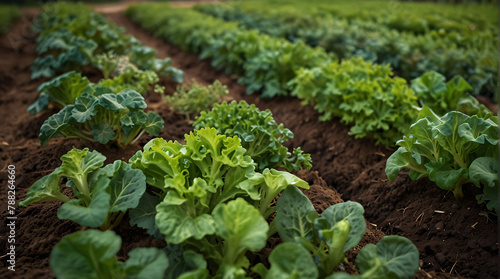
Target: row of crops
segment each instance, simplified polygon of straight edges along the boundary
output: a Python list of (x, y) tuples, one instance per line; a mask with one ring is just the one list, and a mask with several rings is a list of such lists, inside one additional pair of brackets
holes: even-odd
[[(42, 202), (61, 204), (56, 213), (59, 219), (72, 221), (83, 227), (81, 231), (66, 235), (51, 251), (50, 268), (58, 278), (243, 278), (259, 276), (263, 278), (293, 277), (306, 278), (412, 278), (419, 268), (419, 252), (409, 239), (398, 236), (385, 236), (377, 245), (368, 244), (359, 251), (355, 263), (361, 274), (356, 276), (341, 272), (346, 253), (358, 245), (366, 230), (363, 207), (357, 202), (337, 203), (318, 215), (312, 203), (298, 188), (308, 189), (310, 185), (290, 172), (311, 167), (311, 158), (298, 147), (290, 151), (283, 145), (294, 133), (274, 121), (271, 111), (262, 111), (253, 105), (241, 102), (215, 104), (212, 110), (201, 111), (209, 95), (214, 102), (227, 93), (224, 86), (217, 82), (207, 87), (196, 85), (179, 87), (177, 93), (166, 98), (172, 107), (183, 113), (202, 112), (193, 123), (193, 131), (187, 134), (183, 143), (155, 137), (126, 162), (121, 160), (105, 165), (106, 157), (96, 150), (74, 148), (61, 157), (61, 165), (35, 182), (19, 205), (23, 207)], [(157, 136), (163, 128), (164, 120), (155, 112), (148, 111), (144, 95), (165, 90), (157, 84), (160, 76), (165, 76), (176, 82), (183, 82), (183, 72), (171, 66), (171, 59), (156, 59), (156, 50), (146, 46), (82, 4), (56, 3), (45, 5), (31, 28), (39, 34), (36, 40), (39, 57), (33, 62), (31, 77), (49, 79), (38, 87), (39, 97), (27, 110), (35, 115), (47, 109), (59, 111), (48, 118), (40, 128), (39, 138), (42, 148), (56, 137), (75, 138), (114, 148), (131, 148), (146, 133)], [(129, 253), (126, 261), (117, 256), (123, 240), (112, 230), (126, 220), (133, 226), (143, 228), (153, 237), (166, 240), (166, 247), (136, 248)], [(255, 262), (251, 256), (266, 247), (268, 239), (277, 233), (283, 243), (276, 246), (267, 260), (269, 264)], [(312, 50), (307, 46), (278, 41), (277, 47), (307, 52)], [(85, 72), (100, 71), (103, 78), (91, 83)], [(327, 54), (317, 48), (318, 58), (328, 58)], [(234, 63), (241, 73), (246, 72), (242, 64)], [(286, 76), (295, 75), (294, 68), (289, 68)], [(373, 65), (366, 64), (362, 70), (372, 69)], [(474, 109), (483, 110), (477, 103), (473, 103)], [(251, 32), (257, 41), (261, 34)], [(275, 46), (274, 40), (268, 40), (269, 46)], [(262, 79), (262, 86), (267, 86), (267, 79)], [(155, 19), (164, 20), (164, 14)]]
[(404, 169), (409, 169), (412, 180), (427, 177), (442, 189), (453, 191), (456, 197), (462, 197), (462, 186), (471, 183), (483, 189), (483, 194), (475, 196), (479, 203), (485, 202), (490, 210), (498, 210), (498, 164), (498, 118), (468, 93), (473, 91), (472, 85), (458, 75), (447, 81), (444, 75), (434, 71), (427, 72), (409, 82), (401, 77), (394, 77), (390, 66), (374, 64), (359, 57), (344, 59), (340, 61), (320, 47), (313, 48), (301, 41), (291, 42), (283, 38), (273, 37), (255, 30), (244, 29), (236, 22), (228, 22), (196, 10), (151, 4), (130, 7), (127, 12), (131, 18), (156, 35), (189, 51), (200, 53), (200, 58), (210, 58), (214, 67), (239, 76), (238, 82), (247, 86), (247, 93), (259, 92), (262, 99), (282, 95), (290, 95), (300, 98), (304, 104), (311, 105), (321, 114), (320, 120), (329, 120), (337, 116), (342, 122), (352, 125), (350, 133), (358, 137), (369, 137), (390, 148), (396, 144), (400, 148), (388, 159), (386, 170), (389, 179), (393, 179)]
[(417, 19), (410, 17), (401, 18), (405, 13), (398, 13), (397, 17), (389, 18), (384, 21), (353, 17), (348, 18), (340, 17), (334, 12), (316, 11), (304, 12), (303, 4), (275, 6), (271, 8), (260, 1), (252, 1), (242, 5), (200, 5), (195, 8), (199, 11), (229, 21), (237, 22), (242, 28), (255, 29), (274, 37), (282, 37), (292, 42), (300, 40), (313, 47), (320, 46), (340, 59), (360, 57), (367, 61), (383, 64), (389, 64), (398, 75), (407, 79), (413, 79), (431, 70), (443, 73), (448, 80), (459, 75), (471, 84), (475, 93), (493, 97), (496, 89), (498, 70), (497, 66), (498, 56), (498, 31), (494, 23), (487, 22), (482, 24), (472, 25), (462, 23), (450, 16), (447, 23), (432, 21), (432, 17), (423, 23), (421, 18)]

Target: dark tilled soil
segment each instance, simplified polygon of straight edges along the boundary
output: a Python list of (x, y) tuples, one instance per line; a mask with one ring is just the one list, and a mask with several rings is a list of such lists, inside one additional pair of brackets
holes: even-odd
[[(471, 186), (465, 189), (466, 198), (457, 201), (452, 194), (439, 189), (428, 180), (412, 181), (406, 175), (402, 175), (392, 182), (387, 181), (384, 171), (386, 159), (392, 151), (377, 147), (369, 140), (358, 140), (348, 135), (348, 127), (336, 121), (318, 122), (318, 115), (312, 108), (301, 106), (299, 100), (288, 98), (264, 100), (252, 95), (245, 95), (245, 88), (237, 83), (233, 78), (213, 69), (208, 61), (200, 61), (195, 54), (185, 52), (152, 36), (126, 18), (122, 13), (108, 14), (111, 20), (124, 27), (146, 45), (157, 48), (159, 57), (172, 57), (174, 66), (184, 71), (188, 82), (194, 79), (203, 84), (209, 84), (217, 79), (227, 86), (231, 93), (228, 99), (245, 100), (263, 109), (270, 109), (278, 122), (282, 122), (296, 134), (289, 147), (301, 146), (314, 157), (314, 169), (310, 172), (301, 171), (296, 174), (310, 183), (311, 189), (305, 192), (320, 213), (330, 205), (346, 200), (359, 201), (366, 209), (367, 231), (360, 245), (347, 255), (352, 263), (360, 246), (379, 241), (384, 234), (397, 234), (410, 238), (417, 246), (421, 254), (421, 268), (416, 278), (498, 278), (498, 257), (497, 220), (482, 206), (476, 204), (474, 197), (476, 189)], [(29, 115), (25, 110), (37, 97), (36, 87), (45, 80), (30, 80), (29, 74), (32, 61), (36, 58), (34, 36), (27, 31), (34, 14), (29, 13), (12, 28), (10, 33), (0, 38), (0, 117), (3, 131), (0, 135), (1, 169), (0, 183), (5, 186), (7, 165), (16, 165), (16, 196), (18, 201), (23, 199), (30, 185), (60, 165), (59, 158), (73, 147), (97, 149), (108, 158), (107, 163), (118, 159), (127, 160), (153, 137), (145, 136), (137, 143), (122, 150), (112, 147), (108, 148), (87, 142), (60, 138), (51, 140), (46, 146), (41, 147), (37, 138), (41, 124), (57, 110), (53, 108), (37, 116)], [(49, 202), (18, 209), (16, 224), (16, 272), (5, 271), (6, 278), (50, 278), (49, 258), (52, 247), (57, 244), (64, 235), (84, 229), (72, 222), (59, 220), (56, 213), (60, 203)], [(169, 106), (151, 91), (147, 96), (148, 108), (160, 114), (165, 121), (165, 127), (161, 132), (160, 137), (173, 140), (182, 140), (184, 134), (193, 129), (183, 116), (169, 110)], [(129, 251), (136, 247), (163, 246), (164, 242), (148, 236), (143, 230), (131, 226), (125, 221), (114, 230), (123, 238), (122, 248), (118, 256), (124, 259)], [(279, 241), (278, 237), (272, 237), (263, 251), (253, 257), (253, 261), (264, 260)], [(6, 248), (8, 231), (5, 221), (0, 228), (0, 244)], [(175, 84), (165, 78), (162, 82), (170, 95), (175, 89)], [(4, 187), (0, 194), (0, 205), (7, 207), (7, 191)], [(95, 71), (89, 70), (84, 73), (91, 75), (93, 80), (100, 78)], [(6, 269), (6, 258), (2, 257), (0, 265)], [(0, 218), (6, 220), (7, 212), (3, 209)], [(345, 269), (355, 272), (353, 265), (347, 265)]]

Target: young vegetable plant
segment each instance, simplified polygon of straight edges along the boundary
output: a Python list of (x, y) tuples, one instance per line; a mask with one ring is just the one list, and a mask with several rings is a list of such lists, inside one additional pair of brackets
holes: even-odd
[(294, 137), (293, 133), (282, 124), (278, 125), (274, 119), (270, 110), (261, 111), (254, 105), (249, 105), (244, 101), (239, 102), (233, 101), (229, 103), (224, 102), (220, 104), (215, 104), (210, 112), (203, 111), (200, 116), (198, 116), (193, 124), (196, 130), (203, 128), (216, 128), (219, 134), (223, 134), (229, 137), (236, 136), (240, 138), (242, 145), (247, 151), (245, 154), (250, 156), (257, 164), (259, 169), (283, 167), (289, 171), (303, 169), (309, 169), (312, 167), (310, 154), (304, 153), (300, 147), (293, 149), (292, 155), (283, 144)]
[[(217, 134), (217, 130), (205, 128), (192, 132), (185, 136), (186, 145), (157, 138), (145, 145), (144, 150), (136, 153), (130, 160), (134, 168), (140, 169), (146, 174), (146, 182), (158, 191), (157, 196), (148, 195), (143, 197), (138, 207), (130, 212), (132, 225), (137, 225), (146, 229), (152, 234), (163, 234), (167, 243), (185, 245), (201, 253), (218, 267), (227, 265), (229, 269), (246, 267), (244, 251), (248, 250), (253, 251), (260, 250), (265, 244), (268, 228), (265, 220), (275, 209), (269, 206), (279, 193), (292, 184), (304, 188), (309, 188), (306, 182), (289, 173), (267, 168), (261, 173), (255, 171), (255, 164), (249, 156), (245, 155), (246, 150), (242, 147), (238, 137), (229, 137)], [(259, 235), (260, 242), (246, 241), (246, 236), (232, 236), (233, 233), (239, 235)], [(218, 271), (212, 270), (212, 275)], [(223, 246), (217, 244), (225, 242)]]
[[(103, 229), (111, 229), (119, 223), (128, 209), (135, 208), (146, 189), (146, 179), (141, 170), (131, 169), (131, 165), (119, 160), (102, 168), (106, 157), (96, 151), (89, 152), (88, 148), (81, 150), (74, 148), (61, 157), (62, 164), (52, 172), (34, 183), (29, 189), (25, 200), (21, 201), (18, 205), (25, 207), (37, 202), (58, 201), (64, 202), (58, 210), (58, 218), (63, 219), (69, 219), (83, 226), (96, 227)], [(74, 198), (70, 198), (62, 193), (59, 183), (62, 177), (68, 178), (65, 186), (72, 189)]]
[(138, 92), (131, 90), (125, 90), (117, 94), (112, 93), (109, 89), (97, 88), (94, 92), (90, 93), (86, 91), (79, 97), (75, 99), (75, 104), (66, 106), (61, 111), (47, 119), (42, 126), (39, 136), (42, 147), (46, 144), (48, 140), (58, 137), (77, 138), (84, 139), (93, 142), (98, 142), (102, 144), (117, 143), (119, 147), (124, 147), (138, 140), (145, 131), (153, 135), (158, 135), (163, 126), (164, 121), (159, 115), (153, 112), (146, 113), (142, 110), (148, 107), (143, 98)]
[(332, 279), (337, 278), (412, 278), (418, 269), (419, 255), (417, 248), (407, 239), (397, 236), (389, 236), (382, 239), (377, 245), (369, 244), (360, 251), (355, 263), (361, 272), (361, 276), (352, 276), (344, 273), (334, 272), (344, 260), (346, 252), (357, 245), (366, 231), (366, 224), (363, 216), (364, 210), (362, 206), (355, 202), (344, 202), (328, 207), (319, 217), (308, 198), (295, 187), (289, 187), (283, 193), (277, 202), (277, 212), (274, 222), (280, 236), (284, 243), (277, 246), (271, 254), (269, 260), (271, 266), (269, 270), (262, 264), (255, 266), (252, 270), (261, 275), (263, 279), (278, 278), (303, 278), (307, 279), (326, 278)]
[(49, 101), (55, 103), (59, 108), (63, 108), (69, 105), (75, 104), (76, 98), (81, 97), (84, 93), (92, 95), (98, 95), (103, 94), (98, 92), (94, 94), (94, 90), (101, 91), (106, 91), (117, 94), (126, 89), (131, 89), (145, 95), (152, 84), (158, 82), (158, 76), (153, 71), (142, 71), (132, 66), (128, 66), (117, 76), (112, 79), (102, 79), (96, 84), (88, 81), (87, 77), (82, 77), (81, 73), (71, 71), (61, 75), (41, 84), (37, 90), (40, 94), (38, 99), (34, 103), (28, 107), (27, 111), (33, 114), (39, 113), (48, 108)]
[(411, 179), (416, 180), (426, 176), (439, 187), (446, 190), (451, 190), (457, 198), (463, 197), (462, 187), (465, 183), (472, 182), (478, 187), (483, 186), (484, 193), (476, 196), (480, 204), (486, 200), (488, 209), (498, 211), (498, 162), (498, 131), (497, 118), (485, 119), (478, 116), (468, 116), (460, 112), (454, 111), (448, 113), (442, 117), (438, 116), (425, 106), (421, 111), (416, 122), (410, 127), (411, 133), (397, 142), (399, 149), (388, 158), (385, 171), (390, 181), (395, 179), (403, 169), (409, 169), (409, 175)]
[(208, 110), (213, 104), (221, 101), (223, 96), (228, 95), (228, 89), (217, 80), (212, 85), (206, 86), (202, 86), (193, 81), (192, 86), (184, 85), (177, 87), (177, 91), (171, 96), (165, 97), (166, 101), (170, 104), (171, 108), (185, 115), (189, 122), (189, 115), (195, 113)]
[(69, 235), (64, 236), (60, 242), (55, 246), (50, 255), (50, 266), (57, 278), (93, 278), (134, 279), (160, 279), (164, 278), (165, 271), (169, 266), (169, 261), (164, 251), (156, 248), (136, 248), (128, 253), (128, 260), (125, 262), (119, 261), (116, 256), (120, 249), (122, 242), (121, 238), (112, 231), (102, 231), (90, 229), (90, 230), (76, 232)]

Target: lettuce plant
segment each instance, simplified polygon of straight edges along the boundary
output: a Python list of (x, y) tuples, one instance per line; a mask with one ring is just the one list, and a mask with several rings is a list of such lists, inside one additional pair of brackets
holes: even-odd
[[(106, 157), (96, 151), (89, 152), (88, 148), (81, 150), (74, 148), (61, 157), (62, 164), (52, 172), (34, 183), (27, 192), (26, 199), (20, 202), (20, 206), (25, 207), (37, 202), (58, 201), (64, 202), (58, 210), (58, 218), (63, 219), (69, 219), (83, 226), (96, 227), (107, 229), (115, 227), (121, 220), (128, 209), (137, 207), (140, 199), (146, 189), (145, 177), (141, 170), (132, 169), (130, 164), (118, 160), (102, 168)], [(59, 183), (62, 177), (68, 178), (65, 186), (72, 188), (73, 194), (72, 199), (62, 193)]]
[(177, 91), (171, 96), (164, 97), (165, 99), (173, 110), (183, 113), (189, 121), (189, 114), (197, 113), (208, 110), (212, 105), (221, 101), (223, 96), (227, 95), (229, 93), (226, 86), (222, 85), (217, 79), (212, 85), (202, 86), (193, 81), (193, 85), (183, 85), (177, 87)]
[(417, 120), (410, 128), (410, 134), (397, 142), (399, 149), (388, 158), (385, 171), (390, 181), (395, 179), (403, 169), (409, 169), (409, 175), (411, 179), (416, 180), (426, 176), (439, 187), (446, 190), (451, 190), (457, 198), (463, 197), (462, 187), (465, 183), (472, 182), (478, 187), (483, 186), (484, 193), (477, 196), (479, 202), (489, 201), (486, 206), (490, 209), (498, 210), (498, 175), (498, 131), (497, 118), (487, 119), (475, 115), (469, 116), (457, 111), (452, 111), (441, 117), (435, 114), (425, 106), (420, 113)]
[(309, 169), (312, 167), (310, 154), (304, 153), (300, 147), (293, 149), (293, 154), (289, 152), (287, 148), (283, 144), (294, 137), (293, 133), (282, 124), (278, 125), (274, 119), (270, 110), (261, 111), (254, 105), (249, 105), (244, 101), (239, 102), (233, 101), (229, 103), (224, 102), (220, 104), (215, 104), (210, 112), (203, 111), (200, 116), (198, 116), (193, 124), (196, 130), (203, 128), (216, 128), (219, 134), (223, 134), (229, 137), (236, 136), (240, 138), (242, 145), (247, 151), (245, 154), (250, 156), (257, 163), (259, 170), (269, 168), (284, 167), (289, 171), (303, 169)]
[(261, 173), (255, 171), (255, 164), (242, 146), (238, 137), (229, 137), (217, 134), (217, 130), (205, 128), (192, 132), (185, 136), (186, 145), (157, 138), (144, 145), (144, 151), (137, 152), (130, 160), (134, 168), (141, 169), (145, 174), (147, 183), (155, 188), (158, 197), (150, 195), (143, 197), (138, 207), (130, 212), (131, 224), (140, 226), (152, 233), (163, 235), (167, 243), (184, 245), (201, 253), (220, 269), (211, 270), (211, 274), (246, 267), (245, 250), (256, 251), (264, 247), (269, 228), (265, 219), (276, 210), (270, 205), (279, 193), (291, 185), (308, 188), (308, 184), (290, 173), (270, 169), (266, 169)]
[(50, 266), (57, 278), (93, 278), (136, 279), (160, 279), (164, 278), (164, 274), (169, 265), (169, 261), (164, 251), (156, 248), (136, 248), (129, 252), (127, 261), (123, 262), (118, 260), (116, 255), (121, 248), (122, 239), (112, 231), (102, 231), (90, 229), (90, 230), (76, 232), (65, 236), (62, 239), (53, 249), (50, 256)]
[(364, 210), (360, 204), (350, 201), (333, 205), (327, 208), (319, 217), (308, 198), (295, 187), (289, 187), (283, 193), (277, 202), (277, 212), (274, 222), (280, 236), (284, 243), (279, 245), (274, 249), (269, 258), (271, 265), (269, 270), (262, 264), (257, 265), (252, 269), (264, 278), (305, 278), (309, 279), (324, 278), (332, 279), (337, 278), (413, 278), (419, 267), (419, 254), (417, 248), (407, 239), (397, 236), (389, 236), (384, 238), (376, 245), (370, 244), (364, 247), (358, 254), (356, 261), (356, 265), (361, 272), (361, 276), (352, 276), (344, 273), (334, 272), (344, 260), (346, 252), (356, 246), (363, 236), (366, 229), (366, 224), (363, 216)]
[(142, 110), (147, 106), (142, 96), (138, 92), (131, 90), (125, 90), (117, 94), (110, 92), (105, 87), (104, 90), (97, 89), (92, 93), (86, 92), (79, 97), (75, 99), (75, 104), (66, 106), (59, 112), (53, 115), (46, 120), (41, 128), (39, 136), (40, 141), (43, 147), (50, 139), (57, 137), (78, 138), (103, 144), (116, 143), (122, 148), (138, 140), (143, 133), (147, 132), (154, 135), (158, 135), (163, 126), (163, 119), (157, 114), (153, 112), (146, 113)]

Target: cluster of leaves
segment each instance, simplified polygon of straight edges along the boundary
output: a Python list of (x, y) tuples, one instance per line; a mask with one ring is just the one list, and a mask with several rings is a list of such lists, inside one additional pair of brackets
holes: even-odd
[(466, 92), (473, 89), (464, 79), (458, 76), (447, 82), (445, 80), (444, 76), (436, 72), (431, 71), (416, 79), (412, 80), (411, 87), (415, 93), (422, 107), (427, 106), (433, 110), (437, 115), (443, 115), (450, 111), (455, 110), (462, 112), (468, 115), (476, 115), (483, 118), (492, 113), (483, 105), (480, 105), (477, 99)]
[(158, 35), (188, 50), (201, 53), (200, 57), (212, 59), (212, 65), (219, 69), (223, 69), (228, 73), (242, 74), (238, 81), (247, 86), (247, 94), (256, 91), (261, 91), (261, 97), (271, 97), (288, 94), (288, 81), (295, 76), (295, 71), (303, 67), (312, 67), (330, 61), (333, 57), (320, 48), (313, 49), (301, 42), (291, 43), (284, 39), (272, 38), (266, 35), (259, 34), (255, 31), (239, 30), (235, 24), (222, 21), (190, 9), (177, 9), (173, 8), (161, 9), (154, 5), (131, 6), (126, 12), (133, 20), (138, 21), (146, 28), (153, 31)]
[(498, 118), (491, 116), (483, 118), (476, 115), (470, 116), (456, 111), (452, 111), (441, 117), (434, 114), (429, 108), (425, 107), (421, 110), (416, 122), (410, 127), (410, 134), (397, 142), (400, 148), (387, 159), (386, 174), (390, 180), (396, 179), (402, 169), (409, 169), (409, 175), (411, 179), (416, 180), (426, 176), (440, 188), (453, 191), (456, 197), (463, 197), (462, 185), (468, 182), (483, 188), (483, 194), (475, 196), (479, 203), (486, 202), (488, 209), (498, 211)]
[(12, 23), (13, 23), (18, 19), (21, 17), (21, 13), (18, 7), (6, 5), (0, 5), (0, 34), (3, 34), (7, 32)]
[(93, 142), (98, 142), (102, 144), (108, 144), (115, 143), (122, 148), (136, 141), (145, 132), (157, 136), (163, 127), (164, 120), (157, 114), (153, 112), (146, 113), (143, 111), (147, 106), (143, 98), (138, 92), (127, 89), (117, 94), (113, 93), (109, 88), (103, 87), (87, 87), (81, 95), (75, 99), (74, 104), (65, 106), (62, 110), (48, 118), (41, 127), (39, 137), (42, 147), (46, 144), (48, 140), (58, 137), (77, 138), (84, 139)]
[[(81, 150), (74, 148), (61, 157), (62, 164), (52, 172), (34, 183), (27, 192), (26, 199), (20, 202), (20, 206), (25, 207), (37, 202), (58, 201), (64, 202), (59, 209), (57, 214), (59, 219), (69, 219), (82, 226), (97, 227), (108, 229), (115, 227), (129, 209), (137, 207), (142, 196), (146, 189), (146, 178), (141, 170), (132, 169), (130, 164), (118, 160), (102, 168), (106, 157), (96, 151), (89, 152), (88, 148)], [(73, 194), (72, 199), (62, 193), (59, 183), (62, 177), (67, 178), (66, 187), (72, 188)]]
[(90, 229), (91, 230), (81, 231), (67, 235), (55, 246), (50, 256), (50, 266), (57, 278), (103, 278), (126, 279), (159, 279), (164, 278), (165, 271), (169, 265), (169, 261), (163, 250), (155, 248), (136, 248), (129, 252), (127, 262), (120, 262), (115, 255), (120, 251), (122, 242), (121, 238), (112, 231), (102, 231)]
[(160, 59), (155, 58), (156, 53), (154, 49), (144, 46), (132, 36), (124, 34), (124, 28), (120, 28), (109, 22), (102, 16), (94, 12), (88, 7), (82, 4), (62, 3), (45, 4), (32, 27), (34, 32), (39, 32), (37, 51), (39, 55), (45, 55), (34, 60), (32, 67), (32, 78), (45, 77), (50, 77), (58, 73), (73, 70), (80, 71), (83, 65), (92, 65), (101, 70), (106, 78), (112, 75), (117, 76), (123, 72), (115, 69), (119, 66), (118, 60), (126, 61), (126, 69), (131, 63), (137, 70), (146, 71), (151, 71), (148, 76), (155, 75), (155, 79), (159, 79), (155, 74), (171, 76), (177, 82), (183, 82), (183, 72), (172, 67), (170, 58)]
[(309, 199), (295, 187), (288, 187), (278, 199), (276, 216), (274, 222), (277, 230), (284, 243), (277, 246), (271, 254), (269, 260), (271, 266), (268, 271), (263, 264), (259, 264), (252, 269), (264, 278), (300, 278), (309, 279), (326, 278), (330, 279), (353, 278), (413, 278), (419, 267), (419, 253), (416, 247), (406, 238), (397, 236), (386, 236), (376, 245), (370, 244), (362, 248), (358, 254), (355, 263), (362, 275), (351, 275), (340, 272), (334, 272), (345, 258), (345, 253), (357, 245), (365, 233), (366, 225), (363, 215), (364, 211), (363, 207), (358, 203), (350, 201), (333, 205), (327, 208), (319, 217)]
[(186, 145), (157, 138), (145, 145), (144, 151), (140, 151), (130, 159), (133, 167), (144, 172), (147, 184), (153, 186), (159, 192), (156, 196), (146, 195), (136, 210), (131, 211), (131, 224), (146, 228), (151, 235), (163, 235), (168, 244), (179, 245), (191, 253), (200, 253), (207, 259), (209, 270), (202, 268), (199, 274), (216, 274), (220, 276), (231, 274), (245, 275), (250, 263), (245, 255), (246, 251), (258, 251), (265, 246), (268, 235), (269, 227), (265, 219), (275, 211), (271, 203), (284, 189), (293, 184), (303, 188), (309, 188), (308, 184), (290, 173), (265, 168), (261, 173), (255, 171), (256, 165), (241, 144), (238, 137), (229, 137), (217, 134), (216, 128), (206, 128), (192, 132), (185, 136)]
[(183, 113), (188, 120), (190, 114), (197, 113), (204, 111), (209, 110), (211, 106), (222, 101), (222, 98), (229, 93), (226, 86), (222, 85), (217, 79), (212, 85), (202, 86), (193, 81), (192, 85), (185, 84), (177, 87), (177, 91), (173, 95), (164, 97), (165, 99), (173, 110)]
[(216, 128), (219, 134), (223, 134), (229, 137), (237, 136), (240, 138), (242, 146), (246, 149), (245, 155), (249, 155), (257, 164), (259, 169), (283, 167), (289, 171), (303, 169), (309, 169), (312, 167), (310, 155), (304, 154), (300, 147), (293, 149), (293, 155), (283, 144), (294, 137), (293, 133), (282, 124), (278, 125), (274, 119), (270, 110), (261, 111), (254, 105), (249, 105), (244, 101), (239, 102), (233, 101), (230, 103), (215, 104), (213, 108), (210, 112), (202, 111), (200, 116), (196, 118), (194, 124), (195, 130), (206, 128)]
[(126, 89), (134, 90), (144, 95), (152, 84), (156, 83), (158, 79), (157, 75), (151, 71), (140, 71), (133, 67), (127, 67), (122, 74), (112, 79), (102, 79), (96, 84), (89, 82), (87, 78), (82, 76), (80, 72), (70, 71), (41, 84), (36, 90), (40, 93), (38, 99), (28, 107), (27, 111), (34, 114), (40, 113), (48, 107), (49, 102), (53, 102), (57, 107), (62, 108), (75, 103), (76, 98), (80, 97), (85, 91), (93, 90), (99, 87), (107, 87), (113, 93), (119, 93)]
[(291, 94), (303, 100), (303, 104), (311, 105), (322, 114), (320, 120), (329, 120), (335, 117), (341, 117), (341, 121), (345, 123), (354, 124), (349, 132), (358, 138), (365, 137), (370, 137), (387, 146), (392, 146), (395, 138), (401, 137), (408, 129), (408, 123), (412, 123), (418, 113), (417, 109), (417, 98), (407, 85), (405, 80), (400, 78), (391, 78), (392, 73), (389, 66), (374, 65), (359, 58), (309, 69), (302, 69), (297, 72), (297, 77), (288, 83), (294, 88)]
[(498, 74), (496, 63), (498, 59), (498, 31), (484, 29), (480, 31), (462, 27), (455, 30), (449, 26), (442, 28), (435, 20), (429, 28), (426, 20), (399, 13), (390, 20), (377, 18), (368, 20), (354, 17), (339, 18), (336, 11), (329, 14), (322, 11), (304, 11), (304, 7), (297, 3), (285, 5), (275, 6), (270, 10), (269, 3), (256, 2), (225, 5), (216, 4), (195, 6), (197, 10), (228, 21), (237, 22), (244, 28), (258, 30), (263, 33), (276, 37), (281, 37), (293, 42), (301, 40), (312, 46), (321, 46), (327, 51), (333, 53), (342, 59), (357, 57), (380, 64), (390, 64), (398, 74), (406, 79), (415, 78), (430, 70), (446, 73), (446, 78), (450, 79), (457, 75), (463, 76), (475, 88), (476, 92), (493, 98)]

